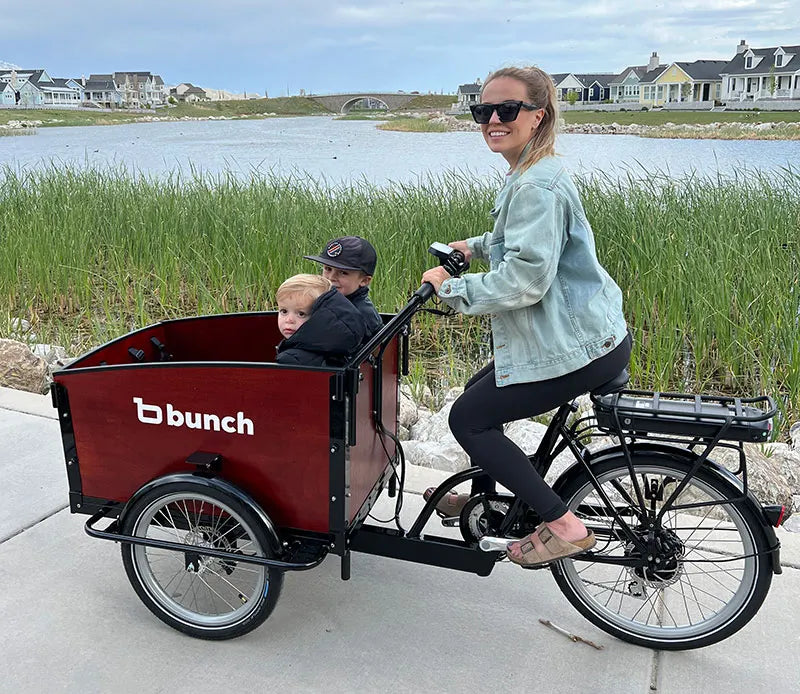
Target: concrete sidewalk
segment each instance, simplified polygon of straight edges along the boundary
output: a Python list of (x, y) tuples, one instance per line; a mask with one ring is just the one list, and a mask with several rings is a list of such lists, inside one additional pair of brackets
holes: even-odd
[[(0, 691), (24, 694), (37, 692), (161, 692), (198, 694), (238, 690), (306, 692), (520, 692), (632, 694), (747, 691), (752, 693), (800, 690), (800, 611), (800, 536), (780, 531), (785, 566), (757, 616), (742, 631), (716, 646), (690, 652), (657, 652), (627, 644), (600, 631), (578, 614), (560, 593), (548, 571), (524, 572), (503, 562), (489, 578), (360, 554), (353, 555), (351, 581), (339, 580), (339, 562), (333, 556), (313, 571), (288, 574), (276, 610), (266, 623), (245, 637), (221, 643), (188, 638), (161, 623), (141, 604), (127, 580), (116, 544), (92, 540), (83, 533), (84, 516), (72, 516), (66, 508), (67, 482), (57, 419), (48, 398), (0, 388), (0, 488), (4, 492), (0, 515)], [(422, 504), (419, 492), (444, 477), (434, 470), (411, 468), (403, 516), (406, 527)], [(541, 617), (604, 646), (602, 652), (571, 641), (537, 623)], [(388, 518), (391, 500), (382, 499), (375, 515)], [(429, 529), (437, 535), (449, 532), (434, 521)]]

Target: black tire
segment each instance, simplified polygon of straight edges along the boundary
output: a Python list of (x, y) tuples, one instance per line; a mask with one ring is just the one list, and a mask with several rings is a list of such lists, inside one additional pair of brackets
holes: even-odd
[[(556, 581), (563, 594), (587, 619), (609, 634), (634, 644), (661, 650), (684, 650), (711, 645), (731, 636), (751, 620), (765, 599), (773, 577), (767, 538), (753, 503), (743, 500), (732, 503), (664, 514), (665, 540), (678, 550), (655, 570), (578, 560), (562, 560), (551, 567)], [(610, 556), (631, 556), (636, 550), (610, 518), (585, 471), (565, 481), (558, 491), (568, 507), (579, 515), (599, 538), (593, 553)], [(638, 480), (664, 485), (665, 498), (689, 472), (692, 464), (680, 459), (643, 453), (632, 458)], [(733, 484), (709, 468), (701, 467), (675, 503), (685, 504), (734, 498), (742, 494)], [(615, 505), (630, 508), (624, 493), (632, 487), (625, 459), (619, 454), (593, 465), (592, 470)], [(622, 518), (631, 526), (637, 525), (634, 515), (628, 510)], [(610, 485), (615, 479), (621, 488)]]
[(140, 599), (157, 617), (170, 626), (191, 636), (211, 640), (223, 640), (240, 636), (256, 628), (269, 617), (280, 595), (284, 572), (270, 567), (198, 555), (188, 549), (193, 545), (212, 547), (236, 553), (272, 557), (270, 538), (257, 512), (233, 494), (212, 485), (185, 480), (156, 487), (143, 494), (126, 512), (122, 522), (121, 533), (185, 543), (188, 551), (182, 552), (124, 543), (121, 548), (123, 563), (129, 580)]

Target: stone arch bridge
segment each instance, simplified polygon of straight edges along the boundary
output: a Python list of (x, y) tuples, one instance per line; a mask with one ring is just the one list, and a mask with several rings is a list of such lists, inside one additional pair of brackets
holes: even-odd
[(321, 95), (307, 95), (306, 98), (316, 101), (331, 111), (346, 114), (357, 101), (369, 98), (383, 103), (387, 110), (394, 110), (403, 107), (418, 95), (405, 93), (383, 93), (355, 92)]

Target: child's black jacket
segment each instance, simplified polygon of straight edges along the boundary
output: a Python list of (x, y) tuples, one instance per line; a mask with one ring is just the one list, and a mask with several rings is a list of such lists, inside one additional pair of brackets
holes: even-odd
[(368, 339), (383, 327), (383, 322), (377, 310), (368, 295), (369, 287), (360, 287), (346, 298), (357, 308), (363, 319), (366, 326), (365, 339)]
[(277, 363), (284, 364), (315, 366), (341, 366), (349, 355), (359, 347), (366, 334), (365, 321), (358, 309), (336, 289), (333, 288), (316, 299), (312, 306), (310, 318), (290, 337), (281, 341), (277, 348)]

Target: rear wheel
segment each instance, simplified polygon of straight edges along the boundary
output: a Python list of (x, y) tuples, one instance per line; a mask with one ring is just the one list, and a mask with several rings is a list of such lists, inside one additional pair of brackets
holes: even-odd
[[(592, 553), (603, 558), (632, 558), (645, 560), (641, 566), (629, 567), (586, 560), (563, 560), (553, 565), (553, 573), (562, 592), (581, 613), (600, 628), (621, 639), (647, 647), (672, 650), (696, 648), (716, 643), (738, 631), (756, 614), (770, 588), (772, 572), (766, 537), (752, 504), (743, 501), (667, 511), (655, 533), (655, 550), (646, 557), (622, 531), (586, 475), (579, 475), (558, 491), (569, 507), (596, 533), (598, 541)], [(648, 512), (654, 516), (678, 485), (692, 468), (688, 461), (634, 455), (633, 464)], [(593, 472), (622, 518), (640, 539), (647, 540), (648, 531), (638, 511), (637, 497), (625, 460), (620, 456), (593, 466)], [(675, 502), (675, 506), (721, 501), (741, 495), (734, 486), (702, 466)]]
[(121, 530), (125, 534), (184, 544), (187, 548), (183, 552), (126, 543), (122, 545), (122, 556), (127, 576), (141, 600), (157, 617), (174, 628), (195, 637), (218, 640), (240, 636), (259, 626), (270, 614), (279, 598), (284, 572), (265, 566), (198, 554), (193, 548), (213, 548), (239, 555), (266, 557), (271, 555), (269, 537), (262, 521), (249, 505), (224, 489), (188, 481), (155, 487), (145, 494), (126, 512)]

